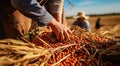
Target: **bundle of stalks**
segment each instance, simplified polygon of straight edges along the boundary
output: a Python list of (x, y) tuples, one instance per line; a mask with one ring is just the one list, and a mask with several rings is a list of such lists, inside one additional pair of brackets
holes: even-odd
[[(116, 42), (112, 36), (110, 37), (109, 35), (109, 37), (102, 34), (91, 33), (87, 31), (84, 29), (82, 29), (78, 27), (72, 27), (71, 29), (73, 32), (71, 36), (72, 37), (68, 37), (70, 38), (63, 41), (60, 41), (56, 39), (54, 33), (53, 35), (52, 31), (48, 31), (50, 30), (43, 32), (43, 33), (38, 35), (32, 39), (31, 38), (31, 42), (39, 46), (41, 46), (48, 49), (48, 48), (52, 48), (54, 49), (58, 47), (64, 46), (72, 44), (75, 44), (75, 46), (71, 46), (67, 48), (65, 48), (56, 52), (54, 52), (54, 56), (52, 57), (48, 60), (48, 65), (46, 66), (53, 66), (54, 64), (58, 66), (102, 66), (103, 64), (101, 60), (103, 58), (100, 56), (106, 52), (105, 50), (111, 47), (116, 44)], [(69, 56), (65, 59), (61, 61), (60, 60), (65, 57), (68, 55), (71, 55)], [(37, 61), (40, 62), (42, 61)], [(119, 46), (118, 48), (120, 48)]]
[(3, 39), (5, 40), (0, 40), (0, 65), (3, 66), (10, 66), (8, 65), (15, 66), (22, 66), (20, 65), (25, 66), (31, 62), (35, 61), (36, 59), (40, 57), (45, 55), (49, 55), (50, 57), (51, 53), (49, 50), (48, 50), (42, 47), (38, 46), (36, 47), (34, 44), (26, 43), (22, 41), (11, 39)]
[[(3, 39), (5, 40), (0, 40), (0, 66), (33, 66), (37, 65), (41, 66), (45, 66), (50, 58), (50, 57), (54, 55), (54, 52), (58, 51), (58, 50), (66, 48), (75, 45), (73, 44), (68, 45), (55, 48), (56, 49), (51, 48), (47, 49), (40, 46), (35, 46), (35, 44), (29, 43), (31, 42), (26, 43), (22, 41), (18, 40), (10, 39)], [(37, 61), (39, 61), (41, 59), (42, 60), (39, 64)], [(65, 58), (67, 57), (63, 58), (63, 61)], [(27, 41), (26, 39), (25, 41)]]

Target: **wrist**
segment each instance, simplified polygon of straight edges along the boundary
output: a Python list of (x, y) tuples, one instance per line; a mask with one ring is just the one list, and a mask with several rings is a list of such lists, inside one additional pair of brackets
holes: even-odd
[(58, 13), (52, 13), (52, 15), (57, 21), (61, 23), (62, 17), (61, 18), (62, 14)]
[(52, 27), (56, 27), (54, 26), (57, 25), (57, 22), (54, 18), (50, 21), (52, 22), (49, 22), (48, 26)]

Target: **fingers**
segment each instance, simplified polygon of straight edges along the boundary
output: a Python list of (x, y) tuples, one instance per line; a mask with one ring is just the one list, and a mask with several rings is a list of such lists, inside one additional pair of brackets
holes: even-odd
[(60, 39), (59, 37), (60, 41), (62, 41), (69, 38), (72, 32), (69, 30), (65, 30), (59, 34)]
[(59, 41), (60, 37), (60, 34), (56, 34), (56, 37)]
[(63, 41), (65, 38), (63, 32), (59, 32), (61, 33), (56, 34), (56, 38), (61, 41)]
[(67, 31), (70, 36), (72, 33), (72, 32), (69, 28)]
[(60, 41), (63, 41), (65, 39), (64, 34), (64, 32), (61, 32), (60, 35)]
[(69, 34), (68, 31), (65, 31), (64, 33), (65, 39), (69, 38)]

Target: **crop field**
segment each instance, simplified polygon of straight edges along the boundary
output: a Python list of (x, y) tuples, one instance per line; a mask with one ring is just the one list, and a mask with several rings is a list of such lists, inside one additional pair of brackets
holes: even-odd
[[(106, 32), (111, 34), (115, 36), (120, 36), (120, 15), (111, 15), (109, 16), (98, 16), (90, 17), (89, 19), (91, 26), (91, 32), (95, 32), (106, 31)], [(100, 22), (103, 26), (98, 30), (99, 29), (95, 29), (95, 25), (96, 21), (98, 18), (101, 18)], [(69, 26), (71, 26), (73, 22), (73, 21), (77, 20), (75, 19), (70, 18), (72, 19), (67, 19), (68, 25)]]

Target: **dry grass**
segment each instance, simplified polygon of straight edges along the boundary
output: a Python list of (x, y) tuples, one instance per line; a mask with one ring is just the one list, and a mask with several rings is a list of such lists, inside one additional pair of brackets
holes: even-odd
[[(23, 41), (11, 39), (3, 39), (5, 40), (0, 40), (0, 66), (10, 66), (8, 65), (15, 66), (25, 66), (29, 64), (31, 64), (31, 65), (28, 66), (32, 66), (36, 65), (38, 64), (33, 61), (39, 61), (37, 60), (41, 57), (43, 57), (42, 62), (41, 64), (40, 62), (40, 66), (45, 66), (48, 61), (52, 55), (53, 56), (54, 56), (54, 52), (59, 51), (57, 50), (61, 50), (67, 48), (71, 46), (73, 46), (76, 44), (71, 44), (59, 47), (54, 48), (56, 49), (52, 48), (47, 49), (40, 46), (35, 46), (35, 44), (29, 43), (31, 42), (27, 43), (23, 42)], [(70, 56), (70, 54), (64, 57), (64, 58), (57, 62), (52, 65), (53, 66), (54, 66), (65, 59), (69, 56)], [(44, 41), (43, 41), (44, 43), (46, 42)], [(32, 64), (30, 63), (33, 63), (33, 65)]]

